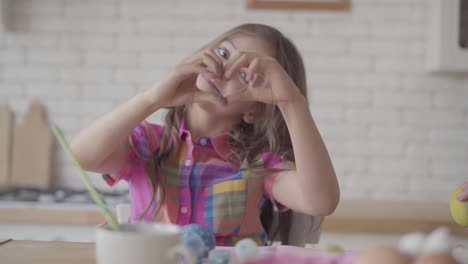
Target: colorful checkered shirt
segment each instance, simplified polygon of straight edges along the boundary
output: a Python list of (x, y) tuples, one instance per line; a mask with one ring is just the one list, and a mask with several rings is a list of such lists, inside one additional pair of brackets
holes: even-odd
[[(266, 243), (266, 234), (260, 222), (260, 208), (267, 199), (271, 199), (273, 203), (272, 190), (275, 174), (261, 176), (253, 175), (244, 169), (241, 162), (228, 145), (228, 135), (224, 134), (214, 137), (200, 137), (193, 142), (190, 132), (184, 128), (183, 121), (179, 132), (180, 144), (162, 168), (166, 183), (165, 189), (166, 195), (160, 211), (155, 216), (156, 202), (153, 203), (143, 218), (144, 221), (168, 222), (180, 225), (185, 225), (193, 223), (209, 228), (215, 235), (218, 246), (233, 246), (239, 240), (246, 237), (253, 238), (260, 246)], [(159, 141), (164, 127), (143, 121), (131, 133), (129, 138), (131, 147), (128, 152), (126, 161), (118, 171), (110, 175), (106, 180), (111, 186), (121, 179), (128, 181), (131, 200), (131, 222), (136, 222), (152, 198), (152, 188), (144, 169), (145, 163), (159, 146)], [(258, 162), (264, 162), (264, 168), (287, 169), (294, 168), (294, 163), (286, 160), (277, 155), (273, 155), (269, 159), (269, 153), (263, 153), (259, 158)]]

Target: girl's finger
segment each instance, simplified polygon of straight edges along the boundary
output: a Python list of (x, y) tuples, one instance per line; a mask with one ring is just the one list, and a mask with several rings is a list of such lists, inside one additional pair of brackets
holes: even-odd
[(245, 87), (236, 92), (226, 95), (225, 96), (228, 102), (247, 101), (251, 101), (252, 99), (252, 97), (250, 91), (250, 85), (246, 85)]
[(201, 52), (194, 54), (193, 55), (188, 57), (183, 60), (182, 61), (183, 64), (194, 64), (199, 63), (202, 59), (202, 54), (204, 53), (199, 53)]
[(463, 183), (460, 187), (463, 189), (464, 189), (468, 190), (468, 181), (467, 181)]
[(203, 54), (205, 59), (207, 59), (210, 61), (211, 65), (211, 66), (215, 72), (213, 72), (219, 76), (222, 76), (223, 72), (223, 68), (222, 63), (216, 56), (216, 55), (211, 52), (207, 51), (206, 50)]
[(219, 76), (222, 76), (222, 67), (218, 62), (217, 64), (216, 60), (206, 53), (203, 53), (202, 58), (203, 56), (203, 63), (214, 73)]
[(463, 191), (459, 193), (456, 198), (460, 201), (468, 201), (468, 191)]
[(237, 61), (238, 58), (242, 55), (244, 54), (241, 52), (236, 52), (232, 54), (227, 62), (225, 63), (224, 68), (225, 74), (226, 72), (229, 68), (230, 68), (233, 63)]
[(225, 76), (227, 79), (231, 78), (232, 74), (237, 73), (240, 69), (241, 68), (248, 65), (250, 61), (248, 56), (246, 54), (242, 54), (229, 68), (226, 68), (225, 75)]
[(254, 88), (264, 88), (268, 87), (266, 78), (263, 74), (259, 73), (254, 73), (252, 78), (249, 80), (249, 84)]
[(181, 70), (182, 74), (185, 75), (200, 74), (206, 72), (207, 72), (207, 68), (199, 65), (192, 65), (188, 64), (190, 65), (183, 65), (182, 69)]
[(214, 49), (210, 49), (207, 51), (219, 64), (219, 65), (223, 66), (223, 60), (219, 57), (221, 56), (217, 54)]
[(258, 68), (259, 64), (259, 59), (257, 56), (250, 64), (247, 70), (247, 75), (246, 80), (249, 82), (253, 79), (254, 75)]
[(228, 101), (227, 100), (227, 99), (220, 94), (216, 92), (208, 92), (200, 91), (196, 91), (191, 95), (193, 95), (192, 100), (194, 102), (213, 102), (222, 105), (226, 105)]

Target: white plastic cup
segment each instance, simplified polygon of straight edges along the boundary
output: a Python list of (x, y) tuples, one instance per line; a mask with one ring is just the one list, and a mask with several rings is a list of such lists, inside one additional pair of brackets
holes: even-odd
[(171, 224), (149, 223), (139, 223), (137, 224), (120, 224), (121, 231), (117, 232), (112, 230), (106, 226), (97, 229), (96, 236), (96, 258), (97, 264), (127, 264), (131, 263), (146, 264), (179, 264), (181, 256), (185, 261), (185, 263), (197, 263), (192, 253), (181, 244), (182, 229), (176, 225)]

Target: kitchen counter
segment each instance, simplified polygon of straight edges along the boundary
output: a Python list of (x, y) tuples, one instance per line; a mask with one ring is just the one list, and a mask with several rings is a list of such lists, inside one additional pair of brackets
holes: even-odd
[[(444, 226), (448, 227), (455, 236), (468, 236), (468, 230), (456, 225), (451, 217), (448, 203), (432, 202), (384, 201), (358, 200), (342, 200), (334, 213), (325, 218), (322, 228), (323, 232), (358, 233), (401, 234), (416, 231), (429, 232), (437, 227)], [(95, 205), (41, 204), (34, 203), (0, 202), (0, 224), (14, 223), (19, 224), (42, 224), (89, 225), (96, 226), (105, 221)]]
[(453, 235), (460, 236), (468, 236), (468, 229), (462, 227), (456, 224), (452, 218), (448, 202), (400, 201), (360, 200), (342, 200), (333, 214), (325, 218), (323, 226), (323, 230), (327, 232), (348, 233), (364, 233), (387, 234), (403, 234), (416, 231), (423, 232), (429, 232), (439, 227), (443, 226), (448, 227)]
[(40, 241), (29, 241), (13, 240), (2, 243), (0, 238), (0, 258), (2, 264), (21, 264), (25, 263), (46, 264), (95, 264), (95, 252), (94, 243), (63, 242), (59, 241), (48, 242)]
[(51, 204), (28, 202), (0, 202), (0, 224), (4, 223), (5, 224), (11, 223), (20, 224), (51, 224), (86, 225), (97, 225), (104, 222), (104, 219), (97, 206), (93, 204), (66, 204), (62, 203), (58, 204), (49, 203)]

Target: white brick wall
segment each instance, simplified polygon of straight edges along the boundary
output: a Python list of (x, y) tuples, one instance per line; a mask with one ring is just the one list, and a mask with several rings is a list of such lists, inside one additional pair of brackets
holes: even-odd
[[(424, 71), (426, 55), (426, 16), (427, 2), (423, 0), (353, 0), (352, 12), (331, 12), (249, 11), (244, 9), (242, 1), (220, 0), (195, 1), (191, 0), (165, 1), (139, 0), (79, 0), (9, 0), (8, 20), (9, 32), (0, 34), (0, 103), (9, 105), (15, 112), (17, 122), (21, 119), (31, 98), (39, 98), (47, 105), (51, 122), (59, 124), (69, 138), (98, 115), (110, 110), (118, 103), (162, 77), (171, 65), (220, 33), (235, 25), (246, 22), (266, 23), (277, 27), (294, 40), (302, 52), (307, 67), (311, 108), (334, 162), (344, 197), (371, 197), (380, 199), (447, 200), (455, 186), (468, 178), (468, 76), (433, 75)], [(53, 176), (56, 184), (82, 187), (78, 177), (61, 151), (57, 149)], [(150, 120), (160, 120), (162, 113), (157, 113)], [(97, 176), (95, 182), (106, 188)]]

